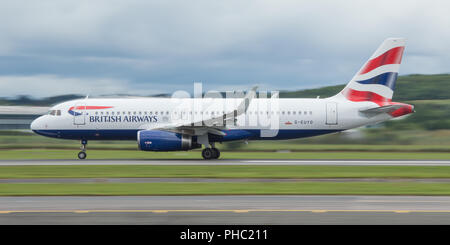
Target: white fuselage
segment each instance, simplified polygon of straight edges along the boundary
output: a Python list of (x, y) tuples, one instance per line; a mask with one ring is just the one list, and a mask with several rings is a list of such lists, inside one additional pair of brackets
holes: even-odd
[[(65, 102), (54, 106), (51, 110), (51, 114), (40, 117), (32, 125), (32, 129), (37, 133), (52, 137), (71, 139), (110, 139), (114, 140), (135, 139), (137, 131), (159, 128), (163, 128), (169, 125), (180, 125), (199, 122), (231, 112), (241, 103), (243, 99), (197, 99), (185, 98), (181, 99), (167, 98), (124, 98), (120, 99), (84, 99)], [(369, 119), (360, 114), (359, 110), (378, 106), (373, 102), (352, 102), (336, 96), (331, 98), (321, 99), (253, 99), (245, 112), (237, 116), (235, 122), (227, 122), (225, 126), (220, 124), (208, 125), (225, 131), (232, 130), (248, 130), (253, 135), (248, 139), (285, 139), (305, 137), (345, 130), (390, 119), (389, 115), (383, 114)], [(269, 137), (261, 137), (261, 131), (272, 132)]]

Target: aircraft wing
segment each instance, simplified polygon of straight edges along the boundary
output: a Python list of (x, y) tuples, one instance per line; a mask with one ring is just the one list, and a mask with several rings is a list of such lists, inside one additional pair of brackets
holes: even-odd
[(233, 124), (239, 115), (246, 113), (252, 99), (256, 97), (256, 93), (257, 85), (248, 92), (240, 104), (233, 110), (225, 113), (221, 115), (217, 115), (205, 118), (200, 121), (180, 122), (170, 123), (162, 126), (160, 125), (145, 125), (143, 129), (150, 130), (159, 130), (168, 131), (185, 134), (192, 135), (203, 135), (209, 133), (222, 136), (225, 135), (221, 130), (226, 128), (227, 122), (228, 124), (231, 120)]

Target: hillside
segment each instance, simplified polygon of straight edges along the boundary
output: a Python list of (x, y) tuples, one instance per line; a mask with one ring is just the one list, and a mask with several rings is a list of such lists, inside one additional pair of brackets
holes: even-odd
[[(450, 74), (439, 74), (435, 75), (414, 75), (400, 76), (397, 81), (394, 96), (394, 101), (419, 100), (437, 100), (450, 99)], [(291, 92), (281, 92), (279, 97), (286, 98), (314, 98), (318, 96), (322, 98), (328, 97), (334, 95), (343, 89), (344, 85), (338, 85), (336, 86), (330, 86), (314, 89), (302, 90)]]

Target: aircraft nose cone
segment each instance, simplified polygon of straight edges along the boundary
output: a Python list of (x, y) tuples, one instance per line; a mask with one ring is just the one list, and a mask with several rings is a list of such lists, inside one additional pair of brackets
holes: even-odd
[(42, 117), (43, 116), (39, 117), (33, 121), (32, 122), (30, 126), (30, 128), (33, 132), (34, 131), (38, 130), (43, 129), (42, 121)]
[(32, 131), (36, 130), (36, 120), (37, 119), (33, 120), (30, 126), (30, 128)]

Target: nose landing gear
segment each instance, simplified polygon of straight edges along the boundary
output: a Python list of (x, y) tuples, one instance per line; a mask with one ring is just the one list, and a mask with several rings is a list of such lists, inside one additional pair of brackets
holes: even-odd
[(78, 158), (81, 159), (85, 159), (87, 157), (86, 150), (87, 140), (81, 140), (81, 144), (82, 144), (80, 149), (82, 150), (78, 153)]

